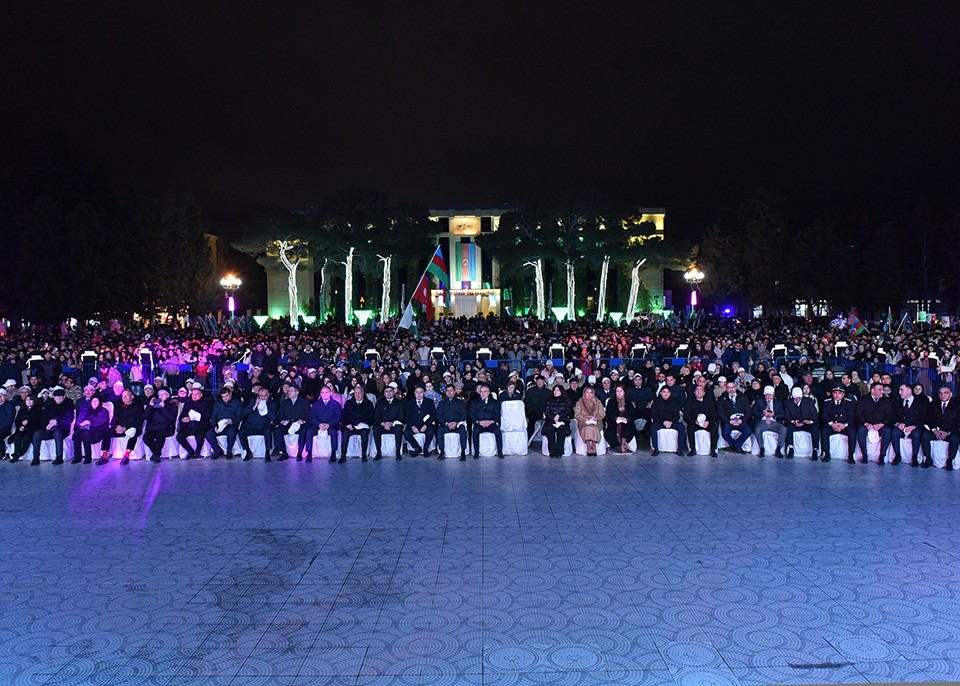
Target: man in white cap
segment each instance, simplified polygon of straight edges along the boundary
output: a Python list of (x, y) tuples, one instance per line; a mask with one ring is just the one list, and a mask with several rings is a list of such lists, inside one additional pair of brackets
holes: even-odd
[[(209, 428), (213, 407), (212, 398), (203, 394), (203, 385), (195, 381), (188, 390), (189, 394), (188, 398), (184, 401), (178, 424), (177, 441), (187, 453), (186, 459), (194, 459), (198, 458), (203, 447), (206, 433)], [(194, 438), (196, 447), (192, 447), (187, 440), (190, 436)]]
[(775, 454), (778, 458), (783, 457), (783, 448), (786, 438), (787, 430), (784, 424), (784, 408), (782, 403), (775, 398), (775, 387), (767, 385), (763, 390), (763, 397), (756, 400), (753, 405), (752, 412), (754, 423), (753, 425), (759, 447), (759, 457), (763, 457), (765, 453), (764, 444), (764, 434), (768, 432), (775, 432), (778, 437), (777, 446)]
[[(804, 397), (802, 389), (798, 386), (794, 386), (791, 392), (791, 398), (784, 405), (784, 419), (787, 429), (785, 445), (788, 459), (792, 457), (794, 450), (794, 437), (797, 432), (807, 432), (810, 436), (812, 451), (810, 459), (815, 462), (818, 458), (820, 442), (819, 419), (816, 403), (813, 397)], [(824, 460), (828, 459), (828, 455), (824, 455)]]

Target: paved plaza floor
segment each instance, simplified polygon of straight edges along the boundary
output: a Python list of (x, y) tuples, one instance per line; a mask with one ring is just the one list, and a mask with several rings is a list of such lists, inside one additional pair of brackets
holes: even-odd
[(346, 464), (208, 460), (103, 466), (0, 464), (0, 684), (311, 684), (765, 684), (960, 681), (960, 531), (957, 502), (960, 476), (942, 470), (736, 456), (682, 458), (644, 455), (550, 459), (539, 455), (444, 462), (422, 458)]

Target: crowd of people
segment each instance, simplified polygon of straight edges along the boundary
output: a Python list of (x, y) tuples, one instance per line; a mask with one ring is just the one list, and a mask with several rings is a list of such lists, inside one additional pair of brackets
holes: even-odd
[[(251, 332), (215, 338), (190, 332), (32, 330), (13, 332), (1, 340), (0, 430), (12, 463), (32, 452), (32, 464), (38, 464), (44, 441), (53, 441), (54, 464), (63, 464), (65, 440), (73, 443), (73, 462), (107, 464), (116, 447), (125, 465), (142, 442), (150, 459), (158, 463), (168, 438), (175, 438), (185, 459), (234, 457), (238, 446), (250, 460), (252, 437), (262, 438), (266, 460), (313, 460), (314, 437), (327, 437), (331, 461), (345, 463), (351, 437), (359, 436), (361, 460), (382, 459), (392, 436), (391, 456), (479, 457), (482, 434), (492, 434), (498, 457), (504, 457), (501, 405), (521, 402), (531, 442), (542, 437), (551, 458), (568, 453), (567, 438), (579, 439), (585, 453), (650, 451), (659, 455), (661, 430), (675, 429), (677, 452), (693, 455), (698, 430), (709, 436), (709, 454), (716, 458), (722, 441), (732, 453), (743, 452), (754, 435), (763, 458), (766, 433), (775, 434), (775, 457), (792, 459), (798, 433), (809, 435), (812, 460), (830, 460), (830, 436), (846, 436), (847, 460), (853, 463), (857, 446), (865, 463), (869, 444), (879, 443), (880, 465), (892, 446), (894, 464), (901, 461), (901, 438), (912, 442), (911, 465), (930, 466), (932, 441), (946, 441), (950, 470), (960, 446), (960, 406), (953, 396), (959, 336), (951, 329), (855, 336), (822, 320), (706, 321), (693, 330), (636, 324), (621, 327), (582, 320), (559, 324), (526, 319), (475, 318), (432, 323), (418, 339), (387, 326), (372, 330), (329, 323), (302, 331)], [(447, 443), (447, 433), (460, 437), (458, 443)]]

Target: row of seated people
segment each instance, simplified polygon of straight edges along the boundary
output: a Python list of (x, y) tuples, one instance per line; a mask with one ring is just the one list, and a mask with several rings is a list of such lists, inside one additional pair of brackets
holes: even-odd
[[(469, 404), (459, 397), (454, 385), (447, 385), (439, 404), (426, 397), (420, 387), (406, 400), (397, 399), (395, 384), (388, 385), (380, 398), (370, 397), (359, 383), (346, 400), (326, 387), (312, 405), (292, 383), (279, 403), (265, 387), (255, 387), (253, 397), (245, 404), (228, 384), (215, 402), (197, 383), (182, 398), (172, 397), (165, 387), (147, 402), (124, 389), (114, 402), (102, 402), (90, 386), (74, 406), (58, 387), (43, 402), (28, 394), (14, 407), (0, 390), (0, 429), (7, 438), (15, 462), (33, 446), (33, 464), (39, 464), (40, 445), (49, 439), (55, 443), (56, 465), (63, 462), (64, 438), (71, 437), (76, 447), (74, 461), (91, 462), (97, 445), (101, 446), (99, 464), (106, 464), (114, 438), (124, 443), (123, 464), (141, 439), (156, 463), (167, 440), (173, 436), (188, 458), (198, 457), (206, 442), (214, 459), (231, 456), (238, 441), (250, 459), (249, 439), (257, 435), (263, 438), (266, 458), (286, 459), (285, 440), (296, 440), (298, 458), (312, 461), (313, 437), (327, 436), (332, 462), (340, 447), (340, 461), (345, 461), (348, 442), (355, 434), (359, 439), (364, 460), (372, 436), (376, 460), (382, 457), (383, 436), (392, 435), (398, 460), (405, 444), (412, 456), (429, 451), (434, 440), (443, 459), (446, 433), (458, 435), (460, 458), (465, 459), (469, 433), (476, 458), (483, 433), (492, 434), (498, 456), (503, 456), (500, 404), (482, 383)], [(676, 429), (678, 452), (694, 453), (696, 431), (708, 433), (711, 455), (716, 457), (720, 435), (734, 452), (740, 452), (755, 434), (761, 458), (764, 454), (764, 433), (776, 434), (776, 456), (792, 457), (796, 433), (808, 433), (812, 447), (811, 459), (830, 460), (829, 441), (833, 435), (846, 436), (850, 463), (857, 445), (865, 463), (868, 442), (880, 444), (879, 464), (892, 447), (896, 464), (901, 460), (901, 438), (912, 442), (911, 465), (931, 466), (931, 442), (945, 441), (948, 451), (946, 468), (951, 470), (960, 442), (960, 407), (948, 388), (939, 389), (939, 403), (913, 395), (909, 386), (901, 385), (899, 402), (884, 397), (882, 384), (874, 384), (869, 395), (854, 402), (846, 398), (843, 387), (836, 387), (818, 413), (814, 400), (797, 389), (786, 403), (776, 399), (770, 387), (752, 405), (732, 382), (718, 398), (699, 380), (688, 398), (681, 387), (664, 385), (648, 406), (649, 422), (620, 384), (604, 405), (589, 385), (572, 408), (563, 388), (555, 386), (542, 412), (541, 430), (551, 457), (560, 457), (574, 426), (587, 455), (596, 455), (599, 443), (623, 453), (635, 451), (637, 434), (648, 429), (653, 455), (659, 454), (660, 431)]]
[[(251, 459), (250, 439), (258, 435), (263, 441), (266, 461), (287, 459), (286, 442), (296, 440), (298, 460), (312, 461), (313, 438), (323, 435), (328, 439), (333, 462), (339, 446), (341, 463), (345, 461), (349, 438), (359, 436), (364, 461), (371, 437), (376, 448), (375, 460), (382, 459), (383, 436), (391, 436), (397, 461), (406, 445), (410, 455), (429, 454), (436, 438), (440, 459), (444, 458), (445, 435), (451, 433), (458, 437), (461, 461), (466, 457), (469, 427), (474, 457), (479, 457), (482, 434), (491, 433), (498, 457), (504, 458), (500, 403), (482, 383), (469, 404), (457, 395), (457, 389), (449, 384), (439, 404), (424, 396), (424, 389), (418, 386), (407, 400), (397, 398), (397, 383), (387, 385), (380, 399), (368, 395), (359, 383), (347, 399), (337, 395), (326, 385), (315, 402), (311, 403), (294, 383), (286, 385), (279, 403), (265, 386), (256, 386), (250, 400), (244, 403), (231, 385), (223, 386), (216, 401), (204, 392), (201, 384), (194, 383), (184, 398), (173, 396), (164, 386), (151, 398), (136, 397), (128, 388), (113, 402), (102, 402), (91, 385), (74, 406), (62, 388), (55, 388), (43, 401), (31, 394), (8, 404), (6, 391), (0, 390), (0, 430), (5, 435), (12, 462), (20, 461), (32, 445), (34, 466), (40, 463), (41, 444), (53, 440), (56, 453), (54, 464), (63, 464), (65, 440), (70, 439), (74, 447), (73, 463), (92, 463), (97, 446), (101, 447), (97, 464), (107, 464), (115, 438), (125, 444), (121, 463), (126, 465), (140, 440), (149, 451), (151, 460), (158, 463), (167, 440), (174, 436), (187, 459), (198, 458), (206, 443), (213, 459), (233, 457), (237, 442)], [(522, 403), (518, 403), (518, 417), (523, 418)], [(526, 427), (521, 427), (526, 447)]]

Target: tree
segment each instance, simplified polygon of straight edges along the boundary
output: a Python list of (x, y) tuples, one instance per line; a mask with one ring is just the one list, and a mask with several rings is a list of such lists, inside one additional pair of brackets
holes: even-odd
[(268, 258), (278, 260), (288, 272), (288, 314), (290, 325), (294, 328), (298, 326), (301, 313), (301, 307), (296, 279), (297, 272), (301, 262), (309, 253), (310, 243), (309, 238), (317, 235), (315, 226), (307, 213), (288, 213), (262, 215), (245, 234), (242, 239), (232, 244), (235, 249), (258, 258)]
[(479, 236), (476, 243), (480, 248), (495, 255), (501, 266), (501, 274), (518, 272), (522, 268), (529, 267), (533, 269), (535, 301), (535, 314), (538, 319), (546, 319), (546, 307), (544, 269), (544, 259), (555, 254), (545, 240), (545, 233), (541, 231), (539, 217), (531, 209), (517, 209), (504, 213), (500, 218), (499, 227), (496, 232)]
[(388, 195), (380, 191), (360, 189), (350, 189), (332, 195), (323, 202), (319, 213), (320, 229), (317, 238), (323, 246), (323, 254), (327, 255), (344, 266), (345, 302), (344, 318), (346, 323), (353, 323), (353, 296), (354, 262), (358, 259), (363, 262), (376, 260), (374, 237), (378, 234), (382, 235), (384, 229), (388, 224)]

